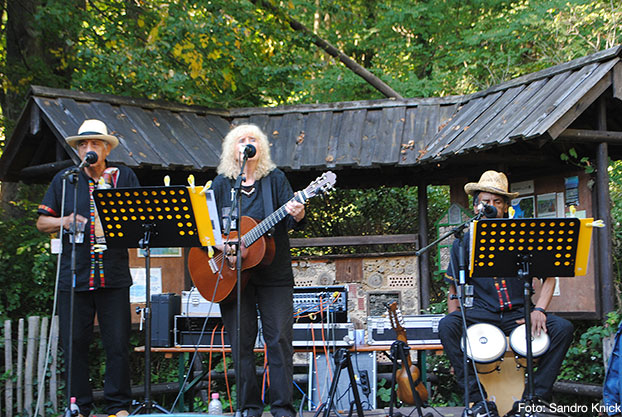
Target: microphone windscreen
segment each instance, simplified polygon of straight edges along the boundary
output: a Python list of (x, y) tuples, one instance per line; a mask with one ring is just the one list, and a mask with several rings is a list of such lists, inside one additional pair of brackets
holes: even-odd
[(484, 213), (485, 217), (490, 218), (496, 218), (498, 213), (496, 207), (495, 207), (491, 205), (485, 205), (484, 208)]
[(244, 153), (248, 158), (251, 158), (255, 156), (256, 154), (256, 148), (254, 145), (248, 144), (245, 146)]
[(97, 162), (98, 158), (98, 157), (97, 153), (93, 151), (90, 151), (86, 153), (85, 157), (85, 161), (89, 163), (90, 164)]

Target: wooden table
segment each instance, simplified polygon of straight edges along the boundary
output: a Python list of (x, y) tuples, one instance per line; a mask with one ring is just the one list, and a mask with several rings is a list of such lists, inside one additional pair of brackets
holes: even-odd
[[(178, 380), (180, 384), (180, 389), (184, 389), (184, 393), (193, 388), (211, 370), (203, 370), (202, 374), (194, 379), (184, 387), (182, 387), (186, 370), (185, 362), (186, 363), (188, 354), (197, 352), (200, 353), (222, 353), (226, 354), (231, 353), (231, 347), (209, 347), (205, 346), (195, 347), (187, 347), (176, 346), (172, 347), (151, 347), (151, 353), (163, 353), (166, 358), (172, 358), (175, 354), (179, 355), (179, 371)], [(420, 368), (422, 381), (426, 382), (426, 361), (427, 351), (431, 351), (435, 352), (444, 350), (442, 344), (410, 344), (409, 349), (417, 352)], [(341, 348), (347, 348), (349, 352), (353, 353), (368, 352), (391, 352), (391, 345), (354, 345), (352, 346), (327, 346), (326, 350), (331, 353)], [(311, 352), (324, 351), (323, 346), (310, 346), (306, 347), (294, 347), (294, 351), (298, 353), (303, 352)], [(135, 352), (141, 353), (145, 352), (145, 346), (139, 346), (134, 349)], [(255, 353), (264, 353), (264, 348), (254, 348)], [(179, 402), (181, 409), (176, 411), (185, 411), (185, 407), (182, 400)]]

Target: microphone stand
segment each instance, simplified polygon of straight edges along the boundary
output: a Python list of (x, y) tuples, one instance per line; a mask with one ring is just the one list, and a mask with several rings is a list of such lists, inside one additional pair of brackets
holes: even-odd
[(236, 396), (236, 406), (235, 417), (241, 417), (242, 413), (240, 409), (240, 390), (241, 384), (240, 377), (241, 373), (240, 352), (240, 345), (241, 331), (240, 322), (241, 318), (242, 266), (241, 227), (241, 212), (242, 196), (240, 191), (242, 183), (244, 179), (244, 170), (249, 156), (244, 152), (241, 168), (238, 176), (231, 191), (231, 205), (230, 218), (226, 228), (225, 237), (230, 235), (233, 219), (236, 223), (235, 230), (237, 233), (236, 256), (236, 272), (237, 276), (236, 301), (236, 326), (235, 333), (236, 342), (233, 354), (234, 354), (236, 381), (238, 388), (238, 393)]
[[(465, 302), (466, 273), (467, 269), (466, 262), (466, 250), (464, 242), (464, 230), (472, 221), (481, 219), (484, 215), (484, 210), (480, 210), (477, 215), (458, 225), (428, 245), (415, 252), (415, 256), (419, 256), (449, 237), (453, 235), (458, 240), (459, 248), (459, 263), (458, 267), (459, 273), (459, 280), (457, 288), (457, 294), (452, 296), (452, 299), (458, 299), (460, 307), (463, 330), (463, 344), (462, 355), (464, 394), (464, 399), (465, 407), (463, 415), (472, 416), (473, 412), (470, 406), (468, 378), (467, 337), (467, 325), (465, 309), (467, 303), (470, 308), (472, 305), (472, 295), (466, 298), (471, 298), (470, 303)], [(487, 413), (489, 414), (488, 406), (484, 398), (484, 403)], [(478, 386), (480, 385), (477, 372), (474, 372), (475, 377), (478, 381)]]
[(67, 373), (67, 380), (66, 395), (67, 407), (63, 417), (77, 417), (79, 413), (79, 409), (71, 410), (71, 403), (72, 376), (73, 342), (74, 313), (75, 291), (77, 279), (76, 266), (76, 242), (77, 222), (77, 190), (79, 178), (79, 168), (74, 167), (67, 170), (63, 175), (63, 181), (68, 181), (73, 184), (73, 218), (72, 229), (73, 237), (71, 240), (71, 269), (72, 281), (70, 293), (69, 324), (67, 363), (66, 367)]

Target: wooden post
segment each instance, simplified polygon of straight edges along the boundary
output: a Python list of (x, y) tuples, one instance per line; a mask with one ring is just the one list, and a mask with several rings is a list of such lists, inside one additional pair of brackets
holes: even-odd
[(24, 377), (24, 407), (25, 413), (29, 416), (33, 416), (33, 396), (34, 374), (35, 360), (36, 356), (35, 352), (37, 339), (38, 339), (39, 321), (39, 316), (33, 316), (28, 318), (28, 327), (27, 348)]
[[(420, 248), (425, 247), (428, 243), (428, 207), (427, 184), (423, 181), (418, 184), (418, 204), (419, 236)], [(430, 282), (429, 253), (425, 252), (419, 256), (420, 286), (420, 309), (426, 309), (429, 307), (430, 295)]]
[(16, 385), (17, 403), (17, 413), (22, 413), (23, 409), (23, 379), (24, 339), (24, 330), (25, 324), (23, 318), (20, 318), (18, 322), (18, 328), (17, 351), (17, 381)]
[(58, 409), (57, 387), (58, 383), (57, 384), (58, 352), (59, 330), (58, 316), (53, 316), (50, 327), (51, 358), (49, 388), (49, 394), (52, 405), (52, 410), (55, 414)]
[(13, 403), (13, 374), (12, 351), (11, 321), (7, 319), (4, 323), (4, 331), (5, 363), (5, 371), (8, 376), (5, 382), (5, 413), (6, 417), (12, 417)]
[(37, 378), (36, 382), (37, 386), (36, 404), (35, 409), (37, 412), (35, 416), (40, 412), (43, 417), (45, 414), (43, 408), (45, 404), (45, 374), (47, 350), (48, 323), (49, 321), (48, 317), (42, 317), (39, 336), (39, 345), (37, 365)]
[[(612, 245), (611, 241), (612, 237), (611, 229), (612, 229), (608, 166), (609, 160), (607, 142), (603, 142), (598, 145), (596, 157), (596, 181), (597, 205), (598, 209), (597, 218), (602, 219), (605, 223), (605, 227), (601, 229), (596, 230), (598, 241), (600, 257), (599, 258), (599, 278), (601, 290), (601, 313), (603, 319), (608, 313), (614, 310), (614, 291), (612, 267)], [(598, 104), (598, 130), (607, 130), (606, 115), (606, 105), (605, 100), (601, 97)]]

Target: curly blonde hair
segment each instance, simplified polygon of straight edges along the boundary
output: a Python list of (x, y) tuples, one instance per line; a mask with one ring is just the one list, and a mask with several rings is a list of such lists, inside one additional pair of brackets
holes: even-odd
[(272, 160), (270, 154), (270, 146), (266, 134), (257, 126), (253, 124), (242, 124), (232, 129), (225, 137), (222, 144), (222, 148), (219, 166), (218, 164), (217, 173), (229, 178), (237, 178), (240, 168), (236, 160), (237, 146), (238, 139), (248, 135), (252, 136), (258, 141), (257, 144), (258, 161), (255, 170), (255, 179), (257, 180), (269, 174), (277, 166)]

